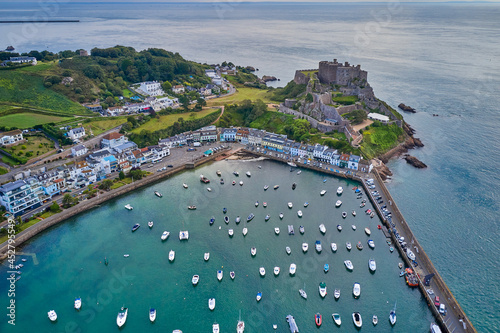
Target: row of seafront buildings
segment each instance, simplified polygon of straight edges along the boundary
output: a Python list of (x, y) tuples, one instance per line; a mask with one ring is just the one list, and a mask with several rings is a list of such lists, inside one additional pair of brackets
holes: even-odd
[[(0, 186), (0, 205), (4, 206), (6, 211), (16, 216), (21, 215), (40, 206), (44, 203), (65, 192), (83, 188), (96, 182), (107, 178), (114, 172), (122, 171), (127, 172), (144, 164), (156, 162), (169, 155), (171, 150), (167, 147), (157, 145), (139, 149), (135, 143), (130, 141), (122, 134), (114, 132), (104, 136), (101, 142), (101, 149), (90, 153), (82, 161), (78, 161), (69, 166), (62, 165), (50, 170), (43, 168), (34, 173), (30, 170), (19, 173), (14, 177), (14, 181)], [(78, 145), (72, 148), (73, 157), (80, 157), (87, 154), (87, 148), (83, 145)]]

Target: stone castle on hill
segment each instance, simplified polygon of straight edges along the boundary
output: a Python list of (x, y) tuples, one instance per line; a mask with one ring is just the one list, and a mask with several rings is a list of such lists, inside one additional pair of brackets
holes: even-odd
[[(322, 84), (328, 84), (347, 85), (356, 79), (362, 81), (367, 82), (367, 72), (361, 69), (361, 65), (351, 66), (348, 61), (343, 64), (336, 61), (338, 60), (334, 58), (333, 62), (327, 61), (323, 61), (319, 62), (319, 69), (307, 71), (317, 71), (317, 77)], [(295, 83), (300, 84), (307, 84), (311, 77), (305, 74), (303, 70), (297, 70), (294, 79)]]

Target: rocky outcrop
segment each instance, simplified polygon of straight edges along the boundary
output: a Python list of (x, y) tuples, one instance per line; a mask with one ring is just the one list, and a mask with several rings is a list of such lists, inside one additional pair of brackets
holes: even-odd
[(408, 164), (420, 169), (421, 168), (427, 168), (427, 165), (419, 160), (415, 157), (408, 154), (405, 154), (404, 158)]
[(384, 180), (385, 180), (393, 175), (389, 168), (383, 163), (380, 164), (380, 165), (376, 167), (377, 170), (379, 174), (383, 181)]
[(262, 81), (264, 82), (273, 81), (279, 80), (275, 77), (273, 76), (269, 76), (265, 75), (262, 77)]
[(255, 72), (255, 68), (251, 66), (246, 66), (245, 68), (248, 70), (253, 72), (254, 70)]
[(401, 102), (398, 106), (398, 108), (399, 108), (404, 111), (414, 113), (416, 113), (416, 110), (413, 108), (402, 103)]

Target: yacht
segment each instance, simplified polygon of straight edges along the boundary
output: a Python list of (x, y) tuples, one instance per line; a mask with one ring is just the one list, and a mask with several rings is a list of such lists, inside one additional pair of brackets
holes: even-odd
[(287, 315), (286, 319), (289, 324), (290, 332), (293, 333), (299, 333), (299, 330), (294, 318), (292, 315)]
[(301, 289), (299, 289), (299, 293), (302, 298), (307, 299), (307, 292), (306, 294), (305, 290)]
[(335, 289), (334, 292), (334, 297), (337, 301), (340, 297), (340, 289)]
[(245, 325), (243, 321), (239, 320), (237, 324), (237, 333), (243, 333), (244, 331)]
[(234, 271), (230, 271), (230, 277), (233, 281), (235, 277), (235, 272)]
[(279, 214), (279, 218), (282, 219), (283, 219), (284, 215), (282, 212)]
[(250, 171), (247, 171), (246, 174), (246, 176), (251, 177), (251, 175)]
[(308, 250), (308, 243), (303, 243), (302, 245), (302, 249), (305, 254)]
[(294, 275), (296, 271), (296, 264), (292, 263), (290, 266), (289, 270), (289, 274), (292, 275)]
[(343, 219), (344, 217), (344, 220), (347, 216), (347, 212), (343, 211), (341, 214)]
[(129, 204), (128, 204), (124, 206), (127, 210), (133, 210), (133, 207)]
[(248, 230), (245, 226), (245, 228), (243, 228), (242, 232), (244, 237), (245, 235), (246, 237), (247, 232), (248, 234)]
[(220, 333), (219, 325), (218, 323), (214, 323), (213, 325), (212, 332), (215, 333)]
[(288, 202), (287, 206), (288, 204), (288, 208), (291, 208), (289, 209), (293, 208), (293, 203), (292, 202)]
[(247, 218), (247, 222), (250, 222), (255, 216), (252, 212)]
[(369, 241), (367, 242), (370, 248), (373, 249), (375, 248), (375, 244), (373, 240), (369, 239), (371, 240), (367, 240)]
[(320, 224), (319, 227), (320, 232), (323, 234), (327, 233), (326, 232), (326, 228), (324, 224)]
[(154, 223), (153, 221), (149, 221), (148, 223), (148, 227), (151, 229), (153, 227)]
[(216, 173), (216, 175), (220, 177), (222, 174), (220, 170), (217, 170)]
[(367, 226), (364, 230), (365, 232), (368, 236), (371, 235), (371, 231)]
[(215, 306), (215, 298), (210, 298), (208, 302), (209, 308), (210, 310), (214, 310)]
[(48, 313), (48, 318), (51, 319), (49, 320), (53, 322), (57, 320), (57, 315), (55, 311), (54, 310), (50, 310)]
[(342, 231), (342, 227), (339, 223), (339, 225), (337, 225), (337, 228), (339, 232)]
[(276, 276), (280, 274), (280, 267), (276, 266), (275, 268), (274, 266), (274, 275)]
[(257, 251), (255, 247), (252, 247), (251, 250), (251, 255), (254, 256), (255, 256)]
[(279, 227), (275, 227), (274, 230), (275, 234), (278, 235), (279, 235), (280, 231)]
[(361, 328), (362, 326), (362, 320), (361, 316), (359, 312), (354, 312), (352, 315), (354, 325), (358, 328)]
[(243, 186), (244, 182), (243, 184), (243, 181), (240, 181), (239, 184), (241, 186)]
[(255, 203), (255, 207), (258, 207), (259, 205), (259, 201), (256, 201)]
[(277, 190), (279, 187), (279, 185), (274, 185), (273, 189), (274, 187), (274, 190)]
[(322, 249), (322, 248), (320, 240), (317, 240), (315, 243), (315, 248), (318, 253), (321, 253)]
[(172, 249), (169, 253), (169, 260), (170, 262), (174, 261), (175, 257), (175, 251), (173, 250)]
[(352, 224), (354, 225), (351, 226), (354, 231), (357, 229), (356, 225)]
[(188, 187), (189, 186), (185, 183), (184, 182), (182, 186), (184, 187), (183, 188), (187, 189)]
[(341, 206), (342, 205), (342, 201), (341, 200), (337, 200), (335, 204), (335, 208), (336, 206), (337, 208)]
[(344, 263), (346, 268), (351, 271), (353, 270), (353, 265), (351, 261), (349, 260), (345, 260)]
[(228, 232), (228, 234), (231, 238), (234, 234), (234, 230), (233, 229), (229, 229)]
[(135, 232), (138, 228), (139, 230), (140, 224), (135, 224), (132, 228), (132, 232)]
[(327, 294), (327, 289), (326, 284), (325, 282), (321, 282), (319, 285), (319, 293), (322, 298), (324, 298)]
[(299, 232), (302, 234), (304, 234), (305, 231), (304, 226), (300, 225), (302, 226), (299, 226)]
[(128, 308), (122, 307), (118, 314), (116, 320), (118, 327), (122, 327), (125, 323), (127, 318), (128, 312)]
[(331, 243), (331, 248), (332, 252), (336, 252), (337, 250), (337, 244), (335, 243)]
[(371, 272), (375, 272), (376, 268), (376, 263), (374, 259), (370, 259), (369, 262), (369, 269)]
[(341, 186), (339, 187), (338, 187), (337, 191), (337, 195), (342, 195), (343, 191), (343, 187)]
[(241, 220), (240, 216), (237, 216), (235, 220), (235, 223), (238, 224), (239, 224)]
[(156, 191), (154, 191), (154, 193), (156, 196), (161, 198), (162, 196), (162, 194), (160, 192)]
[(341, 316), (337, 313), (333, 313), (332, 316), (334, 321), (337, 326), (341, 326)]
[(180, 231), (179, 234), (179, 240), (188, 240), (189, 238), (189, 232), (187, 231)]
[(210, 192), (213, 190), (209, 187), (207, 187), (207, 191)]
[(360, 285), (357, 281), (355, 284), (354, 282), (353, 289), (353, 295), (356, 299), (357, 298), (360, 296), (361, 288), (360, 290)]
[(208, 252), (206, 253), (204, 253), (204, 260), (207, 261), (208, 261), (210, 257), (210, 253)]
[(261, 300), (262, 296), (262, 292), (258, 292), (256, 296), (257, 303), (258, 302)]
[(302, 217), (303, 215), (302, 211), (300, 209), (297, 213), (298, 217)]
[(324, 196), (325, 195), (327, 191), (326, 190), (322, 190), (320, 193), (321, 196)]
[(291, 250), (290, 247), (287, 246), (285, 249), (287, 254), (290, 255), (291, 254)]
[(222, 280), (223, 276), (223, 272), (222, 270), (218, 270), (217, 273), (217, 278), (220, 282)]
[(356, 216), (356, 211), (354, 210), (352, 210), (352, 215), (355, 216)]
[(309, 205), (308, 201), (307, 203), (306, 201), (304, 204), (304, 207), (308, 207)]
[(352, 246), (350, 242), (346, 242), (346, 248), (349, 252), (352, 248)]
[(378, 317), (375, 315), (373, 315), (372, 320), (373, 325), (376, 326), (378, 323)]
[(198, 284), (199, 280), (199, 275), (193, 275), (192, 280), (192, 284), (196, 286)]
[(150, 322), (152, 322), (153, 323), (156, 319), (156, 309), (150, 308), (149, 312), (149, 316)]
[(265, 276), (266, 272), (265, 273), (265, 269), (264, 267), (260, 267), (259, 270), (259, 274), (263, 277)]
[(270, 218), (270, 216), (268, 213), (265, 217), (265, 221), (267, 222)]
[(74, 303), (74, 307), (76, 310), (80, 310), (82, 305), (82, 301), (80, 297), (79, 297), (75, 299)]
[(266, 190), (270, 187), (267, 185), (264, 186), (264, 191), (268, 191)]
[(396, 322), (396, 302), (394, 308), (390, 311), (389, 320), (392, 326), (394, 326)]

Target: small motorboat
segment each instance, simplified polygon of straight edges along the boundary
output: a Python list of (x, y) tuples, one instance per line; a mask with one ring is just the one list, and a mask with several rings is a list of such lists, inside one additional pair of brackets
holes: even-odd
[(319, 227), (320, 232), (323, 234), (327, 233), (326, 232), (326, 228), (324, 224), (320, 224)]
[(233, 176), (234, 174), (237, 178), (239, 176), (239, 172), (235, 171), (233, 171)]
[(223, 214), (226, 214), (227, 212), (227, 208), (224, 207), (222, 211), (223, 211)]
[(367, 226), (364, 230), (365, 232), (368, 236), (371, 235), (371, 231)]
[(250, 171), (247, 171), (246, 174), (247, 177), (251, 177), (251, 175)]
[(279, 218), (282, 219), (283, 219), (284, 215), (282, 212), (279, 214)]
[(296, 264), (292, 263), (290, 266), (289, 270), (289, 274), (292, 275), (294, 275), (296, 271)]
[(351, 261), (349, 260), (345, 260), (344, 262), (345, 266), (347, 269), (348, 270), (352, 271), (353, 269), (353, 265)]
[(320, 240), (316, 240), (315, 245), (316, 252), (321, 253), (322, 249), (322, 246)]
[(342, 205), (342, 201), (341, 200), (337, 200), (335, 204), (336, 209), (337, 208), (341, 206)]
[(405, 276), (406, 272), (405, 270), (404, 270), (400, 272), (399, 276), (401, 277)]
[(290, 255), (291, 253), (291, 248), (287, 246), (285, 249), (287, 254)]
[(326, 274), (329, 270), (329, 264), (325, 264), (324, 267), (324, 271)]
[(210, 253), (208, 252), (206, 253), (204, 253), (204, 260), (207, 261), (208, 261), (210, 257)]
[(297, 170), (297, 175), (300, 175), (302, 171), (300, 169), (298, 172)]
[(292, 185), (292, 190), (295, 190), (297, 185), (298, 184), (294, 183)]
[(187, 207), (189, 208), (187, 209), (192, 210), (196, 210), (196, 206), (195, 205), (191, 205)]
[(357, 245), (356, 246), (358, 250), (362, 250), (363, 249), (363, 245), (361, 244), (362, 243), (358, 241)]
[(264, 186), (264, 191), (268, 191), (266, 190), (270, 187), (267, 185)]
[(210, 298), (208, 302), (209, 308), (210, 310), (214, 310), (215, 306), (215, 298)]
[(228, 232), (228, 234), (231, 238), (234, 234), (234, 230), (233, 229), (229, 229)]
[(148, 223), (148, 227), (151, 229), (153, 227), (154, 223), (153, 221), (149, 221)]
[(352, 224), (354, 225), (351, 226), (354, 231), (357, 229), (356, 225)]
[(298, 217), (302, 217), (303, 215), (302, 211), (300, 209), (297, 213)]
[(277, 190), (279, 187), (279, 185), (274, 185), (273, 189), (274, 187), (274, 190)]
[(75, 299), (74, 303), (74, 307), (76, 310), (80, 310), (82, 305), (82, 301), (80, 297), (76, 298)]
[(213, 225), (215, 221), (215, 217), (212, 216), (209, 222), (210, 225)]
[(224, 221), (227, 225), (229, 223), (229, 219), (228, 216), (224, 216)]
[(280, 273), (280, 267), (276, 266), (275, 268), (274, 266), (274, 271), (273, 271), (275, 276), (279, 275)]
[(193, 275), (192, 279), (192, 283), (195, 287), (198, 283), (199, 281), (199, 275)]
[(223, 272), (222, 270), (218, 270), (217, 273), (217, 277), (218, 281), (221, 281), (223, 277)]
[(259, 270), (259, 274), (263, 277), (265, 276), (266, 272), (265, 273), (265, 269), (264, 267), (260, 267)]
[(333, 312), (332, 317), (334, 321), (337, 326), (341, 326), (341, 318), (340, 314), (336, 313), (334, 313)]
[(275, 234), (278, 235), (279, 235), (280, 231), (279, 227), (275, 227), (274, 230)]
[(220, 184), (223, 185), (224, 185), (224, 179), (221, 178), (220, 180)]
[(343, 191), (343, 187), (341, 186), (339, 187), (338, 187), (337, 191), (337, 195), (342, 195)]
[(293, 203), (292, 202), (288, 202), (287, 206), (289, 207), (287, 208), (291, 208), (289, 209), (293, 208)]
[(411, 260), (414, 261), (416, 258), (415, 254), (409, 249), (407, 249), (406, 252), (407, 257)]
[(255, 207), (258, 207), (259, 205), (259, 201), (256, 201), (255, 203)]
[(343, 211), (341, 215), (343, 216), (341, 217), (345, 219), (347, 216), (347, 212)]
[(185, 183), (184, 182), (182, 186), (184, 187), (183, 188), (187, 189), (188, 187), (189, 186)]
[(359, 312), (354, 312), (352, 315), (354, 325), (358, 328), (361, 328), (362, 326), (362, 320), (361, 316)]
[(299, 226), (299, 232), (302, 234), (304, 234), (305, 231), (304, 226), (300, 225), (302, 226)]
[(245, 325), (243, 321), (239, 320), (237, 324), (237, 333), (243, 333), (244, 331)]
[(233, 281), (235, 278), (235, 272), (234, 271), (230, 271), (230, 277)]
[(361, 289), (360, 288), (360, 284), (357, 282), (355, 282), (353, 286), (353, 295), (356, 299), (357, 298), (360, 296)]
[(150, 308), (149, 313), (149, 318), (151, 323), (155, 322), (156, 318), (156, 309), (152, 308)]
[(135, 224), (132, 228), (132, 232), (135, 232), (138, 228), (139, 230), (140, 224)]
[(217, 170), (216, 173), (216, 175), (220, 177), (222, 174), (220, 170)]
[(127, 210), (133, 210), (133, 207), (129, 204), (128, 204), (124, 206)]
[(320, 327), (322, 323), (322, 317), (320, 313), (316, 313), (315, 316), (315, 322), (317, 327)]
[(354, 210), (352, 210), (352, 215), (355, 216), (356, 216), (356, 211)]
[(122, 307), (117, 316), (117, 320), (116, 320), (118, 327), (122, 327), (125, 323), (127, 318), (128, 312), (128, 308)]
[(187, 231), (180, 231), (179, 234), (179, 240), (188, 240), (189, 238), (189, 232)]
[(319, 285), (319, 293), (322, 298), (324, 298), (327, 294), (327, 289), (326, 284), (325, 282), (321, 282)]
[(258, 303), (262, 298), (262, 292), (258, 292), (256, 296), (256, 299)]
[(246, 236), (248, 232), (248, 230), (245, 226), (245, 228), (243, 228), (242, 232), (243, 236)]
[(127, 258), (131, 255), (128, 254), (124, 254), (124, 257)]
[(255, 247), (252, 247), (251, 250), (251, 255), (254, 256), (255, 256), (257, 251)]
[(299, 293), (302, 298), (307, 299), (307, 294), (304, 289), (299, 289)]
[(265, 221), (267, 222), (270, 218), (270, 216), (268, 213), (265, 217)]
[(352, 246), (350, 242), (346, 242), (346, 248), (349, 252), (352, 248)]
[(243, 181), (240, 181), (239, 184), (241, 186), (243, 186), (244, 182), (243, 184)]
[(267, 202), (263, 202), (263, 207), (266, 208), (267, 206)]
[(391, 246), (389, 249), (391, 253), (394, 251), (394, 247)]
[(207, 187), (207, 191), (210, 192), (213, 190), (209, 187)]
[(342, 231), (342, 227), (339, 223), (339, 225), (337, 225), (337, 228), (339, 232)]
[(232, 182), (233, 187), (235, 184), (236, 186), (236, 181), (234, 179)]
[(169, 253), (169, 261), (172, 262), (174, 261), (175, 257), (175, 251), (173, 250), (172, 249)]
[(161, 198), (162, 196), (162, 194), (160, 192), (156, 191), (154, 191), (154, 193), (156, 196)]
[(161, 240), (163, 241), (167, 239), (168, 238), (170, 233), (168, 231), (164, 231), (161, 236)]
[(247, 222), (250, 222), (255, 216), (252, 212), (247, 218)]
[(308, 250), (308, 243), (303, 243), (302, 245), (302, 249), (305, 254)]
[(307, 203), (306, 201), (304, 204), (304, 207), (308, 207), (309, 205), (308, 201)]
[(372, 320), (373, 325), (376, 326), (378, 323), (378, 317), (375, 315), (373, 315)]
[(334, 292), (334, 297), (337, 301), (340, 297), (340, 289), (335, 289)]
[(220, 328), (218, 323), (214, 323), (213, 325), (213, 329), (212, 333), (220, 333)]
[(365, 203), (361, 203), (359, 207), (362, 208), (365, 206)]
[(204, 176), (202, 175), (200, 175), (200, 181), (206, 184), (210, 183), (210, 180)]
[(321, 196), (323, 196), (328, 192), (326, 190), (322, 190), (320, 193)]
[(293, 225), (288, 225), (288, 234), (290, 235), (294, 235), (294, 229)]
[(403, 267), (403, 263), (401, 262), (398, 263), (398, 268), (402, 269)]
[(369, 269), (371, 272), (375, 272), (376, 270), (376, 263), (374, 259), (370, 259), (369, 262)]
[(331, 242), (331, 248), (332, 252), (336, 252), (337, 250), (337, 244), (333, 242), (332, 244)]
[(369, 239), (368, 242), (367, 242), (370, 248), (373, 249), (375, 248), (375, 244), (373, 240)]
[(241, 220), (240, 216), (237, 216), (235, 220), (235, 223), (238, 224), (239, 224)]

